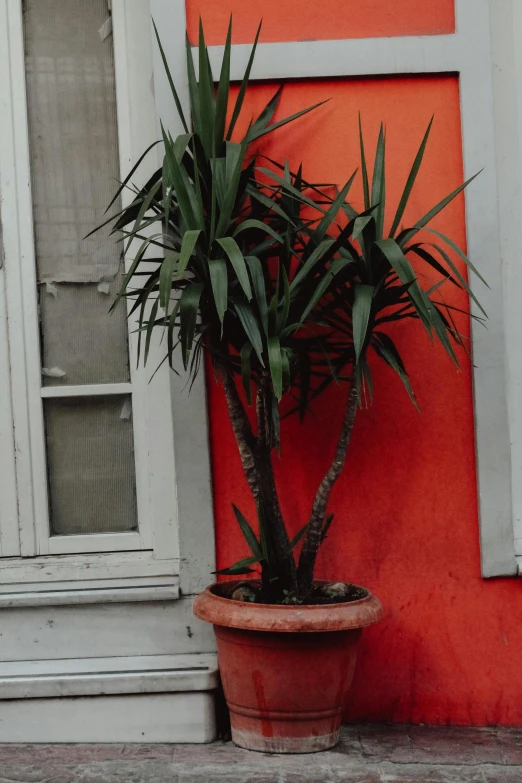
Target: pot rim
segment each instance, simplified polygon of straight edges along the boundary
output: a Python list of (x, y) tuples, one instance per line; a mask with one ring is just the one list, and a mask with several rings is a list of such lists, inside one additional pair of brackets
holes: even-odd
[[(209, 586), (195, 599), (194, 612), (198, 618), (217, 626), (223, 626), (255, 631), (268, 631), (282, 633), (309, 633), (341, 631), (366, 627), (375, 623), (383, 618), (383, 610), (380, 602), (366, 587), (367, 595), (363, 598), (351, 602), (315, 605), (311, 604), (296, 605), (256, 604), (238, 601), (219, 595), (219, 591), (246, 580), (226, 580)], [(319, 582), (326, 582), (329, 580), (315, 580)]]

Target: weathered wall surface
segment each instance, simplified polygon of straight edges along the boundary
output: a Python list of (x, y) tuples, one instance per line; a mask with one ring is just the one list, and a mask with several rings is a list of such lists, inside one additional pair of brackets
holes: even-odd
[[(375, 397), (373, 408), (359, 413), (346, 469), (331, 499), (335, 522), (320, 556), (319, 575), (366, 584), (381, 598), (388, 612), (384, 623), (365, 632), (354, 690), (346, 711), (346, 719), (442, 724), (522, 724), (520, 651), (522, 643), (522, 586), (517, 579), (484, 581), (480, 576), (471, 376), (469, 363), (463, 354), (459, 373), (439, 348), (433, 347), (422, 327), (415, 323), (392, 331), (408, 368), (422, 411), (417, 414), (396, 376), (377, 360), (373, 362)], [(286, 86), (277, 116), (283, 116), (329, 96), (331, 102), (263, 144), (259, 151), (280, 158), (289, 153), (291, 167), (303, 162), (308, 178), (342, 184), (358, 165), (357, 113), (360, 109), (368, 141), (374, 148), (380, 120), (387, 124), (389, 213), (396, 205), (420, 140), (432, 113), (436, 118), (424, 165), (405, 223), (418, 217), (462, 181), (462, 165), (458, 80), (451, 77), (397, 78), (295, 82)], [(294, 418), (284, 421), (282, 458), (276, 469), (288, 524), (296, 531), (306, 521), (313, 495), (332, 454), (346, 390), (333, 388), (316, 407), (317, 418), (310, 417), (304, 427)], [(218, 560), (220, 568), (247, 554), (230, 507), (234, 501), (251, 520), (254, 512), (226, 415), (222, 392), (208, 375)], [(335, 38), (350, 34), (354, 36), (450, 31), (453, 23), (453, 4), (397, 1), (393, 27), (385, 28), (390, 19), (382, 6), (371, 33), (350, 9), (351, 3), (331, 3), (337, 20)], [(301, 17), (289, 26), (288, 1), (263, 7), (268, 40), (307, 38), (304, 18), (310, 19), (315, 3), (300, 3)], [(232, 2), (215, 4), (201, 0), (188, 0), (188, 21), (192, 36), (201, 11), (212, 42), (219, 42)], [(452, 204), (434, 224), (462, 244), (465, 240), (463, 198)], [(262, 84), (253, 88), (246, 116), (267, 102), (275, 86)], [(255, 22), (244, 3), (238, 10), (240, 40), (248, 40)], [(467, 308), (466, 296), (445, 284), (444, 296), (458, 307)], [(315, 37), (334, 37), (330, 15), (321, 27), (315, 28)], [(402, 27), (401, 14), (408, 7), (417, 28)], [(461, 318), (458, 326), (467, 333), (467, 319)]]
[(257, 5), (239, 0), (186, 0), (188, 33), (192, 43), (197, 41), (199, 17), (203, 19), (207, 39), (210, 44), (224, 44), (230, 14), (233, 14), (235, 31), (234, 42), (247, 44), (253, 40), (260, 18), (263, 18), (263, 42), (319, 40), (439, 34), (454, 32), (455, 26), (454, 0), (374, 0), (329, 0), (325, 3), (318, 0), (265, 0)]

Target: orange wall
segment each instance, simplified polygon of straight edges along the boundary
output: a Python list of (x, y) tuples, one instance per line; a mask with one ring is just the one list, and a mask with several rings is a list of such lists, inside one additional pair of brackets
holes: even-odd
[(199, 17), (203, 19), (208, 44), (224, 44), (230, 13), (234, 14), (234, 43), (251, 43), (262, 16), (263, 22), (261, 41), (268, 42), (307, 40), (441, 34), (453, 32), (455, 27), (454, 0), (363, 0), (265, 0), (257, 5), (248, 0), (186, 0), (188, 33), (192, 43), (197, 42)]
[[(463, 355), (461, 372), (457, 372), (439, 348), (434, 348), (418, 323), (394, 331), (423, 411), (417, 414), (395, 374), (374, 360), (375, 406), (359, 413), (346, 469), (333, 495), (334, 524), (319, 559), (319, 575), (367, 585), (381, 598), (388, 614), (380, 626), (366, 630), (355, 685), (345, 716), (351, 720), (414, 722), (437, 724), (522, 724), (522, 584), (515, 579), (484, 581), (480, 576), (471, 379), (470, 367)], [(414, 220), (462, 180), (458, 80), (450, 76), (320, 81), (286, 85), (278, 118), (330, 95), (331, 102), (264, 143), (260, 150), (280, 156), (290, 149), (292, 166), (303, 160), (307, 177), (341, 184), (357, 166), (357, 112), (360, 108), (368, 139), (374, 147), (380, 119), (387, 123), (389, 205), (393, 210), (424, 129), (434, 112), (435, 121), (424, 170), (415, 189), (409, 216)], [(318, 419), (310, 418), (303, 427), (295, 418), (284, 421), (282, 459), (276, 469), (285, 515), (292, 532), (305, 523), (313, 495), (331, 456), (347, 390), (333, 389), (317, 407)], [(247, 554), (232, 514), (232, 501), (252, 520), (254, 512), (226, 414), (222, 392), (208, 376), (218, 562), (220, 568)], [(461, 199), (439, 216), (437, 225), (459, 242), (464, 243), (464, 205)], [(252, 88), (250, 110), (258, 109), (273, 92), (275, 86), (261, 84)], [(444, 285), (445, 292), (458, 306), (467, 307), (466, 297)]]

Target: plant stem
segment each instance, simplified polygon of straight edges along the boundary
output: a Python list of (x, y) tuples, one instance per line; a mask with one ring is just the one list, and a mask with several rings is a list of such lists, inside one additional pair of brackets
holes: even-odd
[(256, 440), (253, 434), (246, 412), (238, 394), (234, 377), (224, 368), (221, 372), (229, 416), (238, 448), (243, 469), (249, 486), (256, 502), (261, 502), (259, 479), (255, 456)]
[(299, 595), (303, 597), (309, 594), (312, 587), (315, 563), (322, 536), (322, 529), (329, 497), (332, 489), (343, 469), (357, 412), (358, 399), (356, 385), (353, 380), (349, 390), (347, 402), (337, 446), (333, 460), (318, 489), (313, 503), (311, 515), (300, 557), (298, 571), (298, 581)]
[(265, 435), (270, 431), (267, 421), (269, 408), (268, 389), (261, 385), (258, 391), (257, 410), (261, 426), (258, 438), (254, 437), (245, 409), (238, 393), (234, 376), (223, 368), (222, 375), (228, 411), (246, 478), (255, 500), (262, 513), (272, 561), (270, 565), (272, 574), (278, 576), (278, 582), (274, 586), (275, 591), (281, 595), (284, 589), (296, 592), (297, 588), (297, 576), (295, 563), (278, 498), (272, 463), (272, 445)]

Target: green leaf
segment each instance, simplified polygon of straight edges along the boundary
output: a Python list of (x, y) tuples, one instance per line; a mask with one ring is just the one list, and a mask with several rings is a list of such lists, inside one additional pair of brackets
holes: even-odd
[(363, 355), (357, 364), (355, 370), (355, 381), (357, 390), (358, 402), (360, 407), (371, 404), (373, 397), (373, 387), (370, 368), (365, 355)]
[(489, 288), (488, 283), (472, 263), (467, 256), (452, 239), (448, 237), (444, 234), (434, 229), (425, 227), (424, 230), (437, 236), (445, 242), (459, 257), (468, 267), (481, 281), (485, 285)]
[(208, 55), (205, 43), (204, 34), (201, 18), (199, 24), (199, 41), (198, 45), (199, 65), (199, 77), (198, 88), (200, 104), (201, 120), (201, 132), (200, 136), (202, 144), (209, 158), (214, 155), (213, 142), (213, 133), (215, 118), (215, 109), (214, 88), (213, 81), (209, 72)]
[(411, 386), (408, 375), (401, 357), (395, 345), (389, 336), (384, 333), (379, 332), (375, 332), (372, 338), (372, 344), (376, 352), (397, 374), (401, 380), (412, 402), (420, 412), (420, 409)]
[(436, 248), (445, 261), (466, 291), (470, 297), (487, 318), (487, 314), (486, 312), (473, 292), (467, 282), (449, 256), (439, 245), (431, 245)]
[(268, 310), (266, 300), (266, 290), (262, 266), (260, 260), (255, 256), (247, 256), (245, 259), (248, 266), (255, 296), (261, 320), (265, 334), (268, 334)]
[(204, 288), (203, 284), (193, 283), (184, 288), (181, 294), (179, 311), (180, 315), (180, 337), (183, 363), (186, 371), (188, 364), (188, 358), (191, 350), (195, 332), (200, 299)]
[(278, 401), (282, 398), (282, 376), (283, 372), (280, 342), (278, 337), (268, 337), (267, 341), (269, 361), (273, 387), (275, 396)]
[(420, 230), (424, 227), (440, 212), (460, 193), (482, 172), (478, 172), (457, 188), (451, 193), (443, 199), (419, 220), (415, 224), (412, 228), (404, 230), (397, 238), (397, 241), (401, 247), (415, 235)]
[(231, 237), (224, 237), (216, 240), (219, 245), (220, 245), (227, 255), (233, 267), (239, 282), (248, 300), (252, 299), (252, 292), (245, 260), (241, 251), (235, 240)]
[(354, 289), (354, 300), (352, 313), (353, 335), (356, 362), (358, 362), (365, 344), (368, 325), (372, 306), (373, 296), (375, 290), (374, 286), (364, 285), (356, 285)]
[[(234, 160), (234, 166), (227, 165), (227, 173), (228, 185), (219, 218), (216, 230), (216, 235), (221, 236), (225, 233), (232, 215), (242, 171), (242, 167), (246, 151), (246, 143), (244, 140), (241, 145), (237, 145), (227, 142), (226, 149), (226, 158)], [(228, 171), (231, 170), (230, 179), (228, 179)]]
[(367, 259), (368, 253), (371, 249), (371, 241), (368, 242), (369, 248), (366, 247), (365, 236), (365, 230), (370, 224), (374, 224), (372, 233), (372, 236), (376, 236), (375, 219), (372, 214), (368, 216), (359, 216), (354, 219), (353, 226), (352, 239), (358, 241), (362, 252), (363, 258)]
[(259, 24), (245, 73), (238, 94), (227, 133), (227, 140), (231, 139), (233, 131), (241, 110), (246, 92), (254, 59), (262, 24), (262, 20)]
[(252, 388), (251, 384), (252, 380), (251, 375), (251, 365), (250, 358), (252, 350), (252, 345), (248, 342), (242, 346), (240, 357), (241, 359), (241, 369), (242, 381), (246, 396), (249, 406), (252, 402)]
[(364, 206), (365, 210), (369, 209), (371, 205), (370, 201), (369, 186), (368, 175), (365, 152), (363, 136), (361, 116), (359, 112), (359, 137), (360, 145), (361, 167), (363, 183)]
[(213, 259), (209, 261), (209, 268), (211, 284), (216, 308), (220, 322), (223, 326), (224, 315), (227, 309), (228, 289), (228, 282), (227, 265), (224, 259)]
[(263, 167), (258, 167), (257, 170), (266, 175), (282, 186), (284, 190), (296, 197), (298, 201), (311, 207), (325, 214), (325, 210), (318, 204), (306, 196), (283, 178), (279, 177), (274, 171)]
[(150, 343), (153, 329), (155, 324), (159, 306), (159, 299), (156, 299), (151, 309), (149, 317), (147, 322), (146, 335), (145, 345), (144, 360), (144, 364), (148, 363), (147, 362), (150, 348)]
[(246, 541), (254, 557), (256, 557), (259, 561), (263, 559), (263, 556), (260, 544), (253, 530), (244, 516), (238, 508), (233, 503), (233, 510), (238, 523)]
[[(443, 276), (445, 281), (450, 281), (458, 288), (464, 287), (451, 275), (449, 270), (445, 267), (429, 252), (423, 247), (422, 243), (415, 243), (404, 248), (404, 254), (412, 252)], [(430, 243), (427, 243), (429, 247), (435, 247), (437, 246)]]
[(358, 170), (356, 170), (334, 200), (319, 224), (314, 234), (315, 239), (318, 241), (322, 240), (331, 224), (334, 220), (344, 202), (353, 182)]
[(248, 304), (240, 302), (234, 302), (234, 308), (242, 325), (246, 335), (254, 349), (262, 366), (264, 367), (263, 357), (262, 359), (263, 346), (261, 334), (259, 330), (258, 324), (250, 306)]
[(378, 239), (382, 238), (383, 234), (385, 203), (385, 137), (383, 124), (381, 123), (377, 145), (372, 182), (372, 189), (371, 198), (372, 206), (378, 205), (375, 216), (376, 226), (376, 235)]
[(293, 225), (293, 222), (284, 210), (273, 200), (260, 191), (253, 185), (249, 184), (246, 189), (246, 193), (263, 205), (280, 216), (289, 223)]
[(187, 33), (186, 38), (186, 49), (187, 69), (189, 92), (192, 120), (195, 132), (202, 140), (202, 127), (201, 114), (200, 99), (197, 81), (196, 79), (191, 45)]
[(268, 335), (273, 335), (277, 330), (277, 313), (279, 305), (280, 271), (280, 265), (278, 261), (277, 269), (276, 286), (274, 294), (271, 299), (268, 309)]
[(166, 229), (169, 225), (170, 216), (171, 210), (172, 198), (174, 190), (171, 173), (170, 172), (170, 165), (166, 154), (164, 155), (162, 169), (162, 181), (164, 217), (164, 222)]
[(137, 267), (142, 260), (147, 248), (151, 243), (151, 238), (149, 237), (143, 241), (134, 258), (125, 276), (117, 296), (111, 307), (112, 312), (124, 294), (131, 279), (135, 273)]
[(249, 143), (287, 124), (312, 111), (330, 100), (327, 99), (302, 110), (294, 114), (268, 126), (264, 130), (258, 131), (254, 134), (250, 132), (247, 136)]
[(233, 182), (238, 163), (242, 165), (243, 160), (242, 153), (243, 148), (241, 144), (233, 142), (227, 141), (225, 147), (225, 175), (227, 189)]
[(212, 174), (212, 184), (215, 197), (220, 208), (223, 207), (227, 186), (226, 179), (226, 158), (222, 157), (220, 158), (212, 158), (210, 162)]
[(248, 142), (252, 141), (251, 134), (265, 129), (272, 118), (274, 114), (282, 92), (283, 85), (280, 85), (276, 92), (249, 128), (247, 135)]
[(290, 285), (290, 292), (292, 292), (301, 282), (304, 278), (306, 278), (314, 266), (321, 258), (331, 246), (334, 243), (334, 239), (327, 239), (322, 241), (316, 249), (312, 253), (302, 266), (297, 272)]
[(179, 253), (172, 251), (166, 253), (160, 270), (159, 285), (159, 299), (161, 307), (166, 310), (169, 304), (172, 288), (172, 281), (175, 267), (179, 259)]
[(183, 157), (188, 146), (190, 142), (193, 137), (193, 134), (189, 133), (177, 136), (174, 141), (170, 140), (175, 157), (178, 164), (181, 164)]
[(283, 388), (287, 390), (290, 386), (290, 359), (292, 358), (293, 354), (292, 350), (288, 348), (282, 348), (281, 350), (282, 366)]
[(308, 528), (310, 523), (309, 522), (303, 526), (299, 531), (291, 540), (289, 545), (291, 550), (295, 548), (295, 547), (303, 537), (307, 531)]
[(151, 204), (162, 185), (162, 180), (156, 182), (143, 200), (135, 220), (132, 230), (129, 231), (127, 244), (123, 251), (124, 257), (127, 253), (133, 241), (135, 236), (142, 227), (142, 221)]
[(178, 114), (185, 130), (188, 134), (189, 131), (178, 95), (172, 77), (160, 39), (154, 19), (152, 20), (153, 26), (161, 56), (164, 68), (174, 100)]
[(189, 229), (193, 229), (197, 228), (197, 221), (193, 210), (192, 203), (187, 190), (186, 184), (182, 175), (179, 164), (174, 153), (173, 145), (167, 137), (163, 127), (161, 125), (165, 149), (166, 167), (167, 175), (174, 187), (178, 204), (184, 220)]
[(280, 441), (280, 421), (279, 408), (277, 400), (274, 394), (272, 397), (271, 411), (272, 417), (272, 427), (273, 437), (277, 448), (279, 451)]
[(230, 62), (232, 27), (232, 16), (230, 16), (229, 24), (223, 56), (216, 101), (214, 132), (214, 147), (215, 153), (219, 153), (223, 143), (225, 132), (225, 126), (228, 103), (228, 98), (230, 86)]
[(129, 173), (125, 178), (107, 207), (104, 214), (106, 214), (115, 202), (122, 192), (139, 166), (142, 162), (146, 156), (160, 141), (158, 140), (151, 144), (140, 157)]
[(277, 331), (279, 332), (286, 326), (288, 318), (290, 307), (290, 293), (287, 273), (283, 265), (282, 269), (283, 283), (283, 306), (282, 311), (280, 315), (277, 320)]
[(181, 245), (179, 262), (178, 275), (181, 278), (184, 274), (198, 239), (202, 231), (198, 229), (196, 230), (189, 230), (184, 233)]
[(427, 143), (432, 126), (434, 117), (432, 116), (416, 156), (404, 188), (390, 231), (390, 237), (394, 237), (404, 213), (406, 207), (414, 184), (423, 159)]
[(255, 228), (260, 230), (268, 234), (278, 242), (283, 243), (284, 241), (271, 226), (256, 219), (251, 218), (242, 222), (235, 230), (233, 234), (233, 238), (243, 231)]
[(262, 562), (256, 557), (250, 557), (248, 558), (244, 558), (238, 561), (230, 567), (217, 570), (215, 573), (219, 575), (228, 575), (232, 576), (249, 574), (255, 571), (248, 566)]
[(346, 259), (340, 258), (335, 260), (330, 269), (323, 277), (317, 286), (315, 291), (310, 300), (301, 317), (300, 321), (301, 325), (306, 319), (317, 303), (325, 293), (334, 278), (349, 262)]
[(404, 255), (400, 247), (394, 239), (389, 238), (381, 240), (377, 240), (375, 244), (381, 251), (397, 274), (403, 284), (409, 284), (408, 290), (408, 294), (412, 301), (419, 316), (430, 334), (432, 323), (430, 316), (430, 312), (427, 306), (421, 289), (414, 271), (409, 261)]

